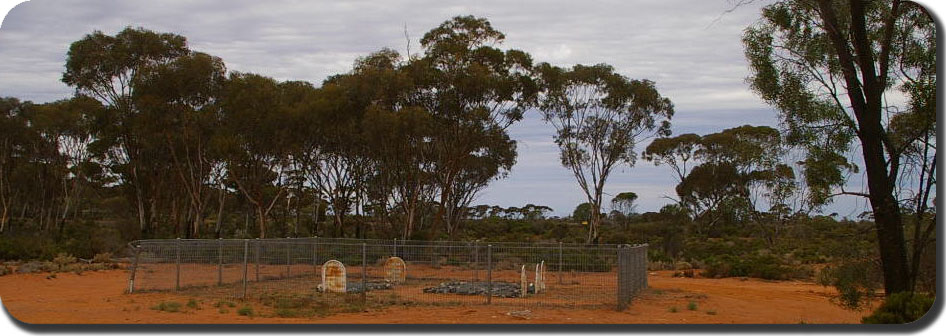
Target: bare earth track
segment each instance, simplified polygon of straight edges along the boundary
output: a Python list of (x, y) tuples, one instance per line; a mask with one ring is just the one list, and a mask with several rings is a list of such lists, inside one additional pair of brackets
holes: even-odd
[[(75, 274), (63, 272), (51, 279), (45, 274), (15, 274), (0, 277), (0, 298), (8, 313), (22, 322), (38, 324), (56, 323), (125, 324), (220, 324), (261, 323), (273, 324), (296, 323), (374, 323), (451, 324), (508, 323), (671, 324), (694, 323), (776, 323), (785, 324), (808, 323), (827, 323), (836, 324), (857, 323), (868, 311), (847, 311), (831, 301), (835, 293), (833, 289), (807, 282), (728, 279), (674, 278), (670, 272), (656, 272), (649, 276), (650, 289), (633, 301), (629, 309), (622, 312), (604, 309), (532, 308), (475, 304), (459, 306), (396, 306), (360, 313), (343, 313), (322, 317), (288, 318), (271, 317), (265, 306), (251, 302), (260, 315), (255, 317), (239, 316), (234, 308), (223, 314), (212, 306), (212, 299), (196, 297), (202, 309), (187, 309), (183, 312), (161, 312), (149, 308), (163, 301), (188, 302), (192, 297), (171, 293), (150, 293), (124, 294), (127, 284), (127, 272), (119, 270)], [(691, 310), (691, 302), (695, 303), (695, 310)], [(528, 309), (527, 313), (517, 312)]]

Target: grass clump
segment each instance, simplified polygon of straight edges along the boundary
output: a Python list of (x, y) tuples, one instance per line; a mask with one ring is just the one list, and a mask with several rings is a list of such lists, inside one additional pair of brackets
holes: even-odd
[(190, 299), (187, 303), (186, 305), (188, 308), (195, 309), (199, 310), (200, 308), (197, 301), (194, 299)]
[(696, 302), (694, 301), (690, 301), (687, 306), (688, 310), (695, 311), (698, 309), (698, 306)]
[(180, 312), (181, 310), (182, 304), (178, 302), (172, 301), (163, 301), (156, 305), (151, 307), (152, 311), (153, 310), (168, 312)]
[(677, 307), (676, 306), (672, 306), (667, 310), (671, 313), (677, 313), (679, 311)]

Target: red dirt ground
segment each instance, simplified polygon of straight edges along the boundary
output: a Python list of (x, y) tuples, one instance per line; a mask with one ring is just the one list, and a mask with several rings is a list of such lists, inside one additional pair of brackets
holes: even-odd
[[(858, 323), (866, 311), (847, 311), (831, 301), (835, 290), (808, 282), (690, 278), (673, 278), (670, 271), (653, 273), (649, 276), (650, 289), (634, 301), (627, 310), (620, 312), (610, 309), (532, 308), (475, 304), (459, 306), (397, 306), (361, 313), (344, 313), (321, 317), (292, 318), (239, 316), (233, 307), (225, 314), (212, 307), (213, 300), (203, 297), (195, 297), (202, 309), (174, 313), (157, 311), (149, 308), (163, 301), (187, 302), (192, 297), (171, 293), (148, 293), (124, 294), (127, 284), (127, 272), (118, 270), (74, 274), (62, 273), (50, 279), (44, 274), (14, 274), (0, 277), (0, 301), (14, 318), (27, 323), (154, 324), (325, 323), (418, 323), (422, 324), (475, 323), (612, 323), (627, 324), (738, 323)], [(689, 310), (689, 302), (696, 302), (696, 310)], [(262, 309), (262, 305), (256, 303), (253, 308)], [(524, 314), (517, 312), (527, 309), (531, 311)]]

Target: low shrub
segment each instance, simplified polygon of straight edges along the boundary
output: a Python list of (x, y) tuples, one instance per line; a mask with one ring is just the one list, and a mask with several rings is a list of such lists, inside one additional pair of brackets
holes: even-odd
[(712, 257), (706, 260), (706, 268), (703, 273), (704, 276), (713, 278), (732, 277), (752, 277), (773, 280), (785, 280), (790, 278), (793, 272), (792, 268), (784, 265), (778, 258), (772, 255), (752, 255), (744, 256), (722, 255), (720, 256)]
[(863, 318), (861, 323), (870, 324), (902, 324), (914, 322), (924, 316), (931, 308), (935, 300), (934, 298), (926, 295), (906, 292), (891, 294), (885, 302), (870, 315)]
[(878, 271), (873, 263), (869, 261), (850, 261), (836, 265), (824, 267), (818, 275), (817, 279), (820, 284), (824, 286), (832, 286), (838, 290), (840, 304), (848, 308), (853, 309), (860, 308), (864, 303), (869, 301), (875, 294), (876, 290), (880, 285), (878, 278)]
[(62, 270), (68, 265), (73, 264), (77, 262), (77, 258), (69, 254), (65, 253), (60, 253), (52, 260), (58, 267), (58, 269)]
[(108, 252), (104, 252), (106, 253), (99, 253), (94, 255), (92, 259), (92, 263), (97, 263), (108, 264), (112, 262), (111, 259), (112, 254)]
[(173, 301), (164, 301), (150, 308), (153, 310), (169, 312), (181, 312), (181, 303)]
[(251, 317), (255, 316), (253, 308), (250, 306), (244, 306), (237, 310), (237, 314), (241, 316), (246, 316)]

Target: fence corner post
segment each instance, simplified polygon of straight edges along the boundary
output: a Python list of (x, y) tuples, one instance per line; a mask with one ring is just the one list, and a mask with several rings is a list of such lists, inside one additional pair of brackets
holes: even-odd
[(244, 238), (243, 264), (242, 290), (242, 298), (246, 298), (247, 289), (248, 267), (248, 250), (249, 240)]
[(491, 304), (492, 292), (492, 245), (488, 243), (487, 248), (487, 304)]
[(362, 286), (361, 290), (362, 302), (362, 306), (363, 310), (367, 310), (367, 290), (368, 292), (366, 277), (367, 279), (367, 272), (366, 243), (362, 243)]
[(181, 251), (182, 247), (181, 238), (176, 238), (176, 242), (175, 275), (175, 290), (178, 291), (180, 290), (181, 270)]
[(291, 254), (292, 250), (292, 238), (290, 237), (286, 237), (287, 240), (286, 245), (286, 279), (291, 278), (291, 272), (292, 258)]
[(258, 282), (260, 281), (260, 263), (261, 245), (261, 241), (259, 238), (255, 238), (256, 245), (255, 258), (255, 281)]
[(217, 251), (218, 255), (218, 286), (221, 286), (223, 283), (223, 242), (222, 238), (218, 238), (218, 247)]
[(133, 249), (134, 253), (134, 258), (131, 266), (129, 278), (129, 287), (128, 292), (129, 294), (134, 292), (134, 286), (136, 275), (136, 273), (139, 261), (140, 247), (129, 244), (129, 246)]

